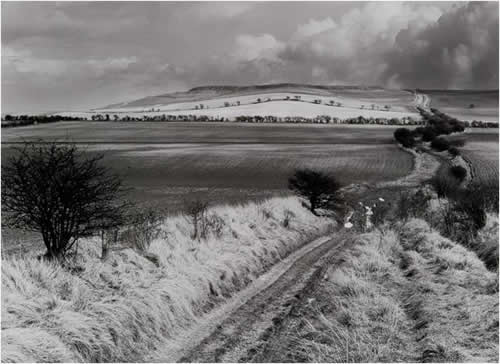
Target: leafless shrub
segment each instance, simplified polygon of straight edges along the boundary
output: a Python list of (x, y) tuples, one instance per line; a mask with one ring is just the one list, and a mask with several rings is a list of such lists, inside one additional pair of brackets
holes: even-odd
[(290, 225), (292, 218), (296, 217), (295, 216), (295, 214), (291, 211), (289, 210), (285, 210), (284, 213), (283, 227), (288, 228)]
[(125, 240), (134, 248), (142, 252), (146, 252), (148, 249), (152, 241), (162, 236), (163, 231), (161, 226), (165, 218), (164, 212), (156, 208), (150, 207), (138, 209), (129, 215), (127, 229), (123, 234)]
[(205, 222), (203, 223), (204, 229), (202, 229), (202, 233), (203, 237), (206, 237), (207, 231), (208, 230), (209, 230), (219, 239), (222, 235), (225, 224), (224, 220), (218, 215), (214, 213), (207, 217)]
[(74, 145), (63, 145), (54, 143), (29, 143), (18, 149), (16, 154), (10, 158), (2, 169), (2, 205), (6, 217), (4, 221), (8, 226), (41, 233), (47, 252), (45, 256), (50, 259), (63, 259), (80, 238), (90, 236), (103, 229), (112, 228), (121, 225), (126, 204), (120, 201), (123, 191), (121, 181), (118, 177), (110, 174), (107, 168), (100, 164), (104, 155), (91, 155), (83, 153)]
[(317, 209), (324, 209), (334, 211), (337, 206), (342, 204), (341, 197), (339, 192), (341, 185), (334, 176), (329, 175), (323, 172), (307, 169), (297, 169), (294, 173), (288, 180), (288, 185), (289, 189), (309, 202), (309, 209), (313, 214), (317, 214)]
[(386, 202), (378, 202), (377, 204), (373, 206), (371, 210), (372, 212), (371, 218), (371, 222), (376, 229), (383, 233), (383, 231), (382, 227), (389, 217), (389, 214), (391, 210), (391, 206), (390, 203)]
[(417, 217), (423, 218), (426, 213), (427, 208), (430, 200), (431, 200), (431, 196), (425, 189), (421, 188), (415, 192), (411, 191), (403, 191), (400, 195), (395, 207), (395, 217), (404, 223), (408, 222), (408, 218)]
[(100, 233), (101, 233), (101, 259), (104, 260), (106, 259), (109, 253), (109, 251), (111, 247), (116, 245), (118, 241), (119, 235), (119, 229), (117, 226), (116, 228), (106, 229), (102, 229)]
[(273, 218), (273, 216), (272, 212), (265, 208), (261, 208), (260, 211), (265, 220), (269, 220), (267, 219)]
[(208, 202), (204, 201), (200, 199), (194, 199), (192, 200), (185, 200), (184, 203), (185, 212), (187, 217), (192, 224), (193, 228), (193, 233), (191, 237), (194, 241), (194, 239), (206, 238), (206, 217), (208, 209)]
[(459, 187), (460, 183), (453, 177), (447, 173), (438, 173), (433, 177), (431, 178), (429, 182), (436, 192), (439, 198), (449, 197), (455, 193)]

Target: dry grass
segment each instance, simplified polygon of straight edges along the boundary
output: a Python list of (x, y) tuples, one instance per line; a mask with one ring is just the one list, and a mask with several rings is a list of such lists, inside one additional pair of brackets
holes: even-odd
[[(327, 233), (332, 223), (309, 213), (296, 198), (270, 199), (263, 203), (237, 207), (216, 207), (209, 212), (218, 215), (225, 225), (219, 238), (210, 233), (206, 240), (191, 240), (192, 227), (184, 216), (169, 217), (162, 227), (166, 237), (154, 240), (145, 254), (128, 248), (110, 253), (107, 260), (100, 261), (100, 242), (92, 238), (80, 245), (80, 253), (70, 270), (53, 263), (42, 262), (33, 257), (7, 258), (2, 261), (2, 362), (56, 361), (71, 362), (139, 361), (162, 343), (194, 323), (212, 307), (246, 285), (273, 264), (314, 237)], [(283, 223), (288, 216), (290, 210), (295, 216), (289, 219), (287, 228)]]
[(498, 358), (498, 279), (496, 274), (489, 271), (474, 253), (436, 233), (422, 220), (414, 219), (394, 230), (388, 231), (383, 235), (377, 231), (355, 237), (353, 248), (347, 253), (344, 264), (340, 268), (332, 266), (316, 297), (316, 302), (302, 320), (302, 330), (289, 334), (293, 336), (292, 359), (300, 361), (329, 362), (394, 362), (405, 361), (460, 362), (496, 362)]

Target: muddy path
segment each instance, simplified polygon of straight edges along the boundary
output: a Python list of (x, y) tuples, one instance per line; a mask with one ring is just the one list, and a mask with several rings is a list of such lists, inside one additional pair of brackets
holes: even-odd
[(307, 300), (308, 292), (321, 281), (323, 270), (332, 263), (332, 259), (339, 256), (347, 240), (341, 232), (334, 238), (327, 238), (311, 243), (312, 247), (306, 246), (295, 254), (283, 267), (276, 266), (277, 271), (268, 273), (274, 278), (262, 289), (255, 287), (253, 294), (246, 295), (244, 291), (233, 298), (234, 304), (217, 317), (213, 317), (210, 323), (193, 331), (180, 340), (177, 345), (163, 350), (156, 355), (150, 361), (161, 362), (248, 362), (263, 352), (267, 342), (282, 321), (290, 312), (295, 305)]

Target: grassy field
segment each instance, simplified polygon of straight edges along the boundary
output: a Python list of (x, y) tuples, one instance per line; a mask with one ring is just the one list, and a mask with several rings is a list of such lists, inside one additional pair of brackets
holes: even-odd
[(176, 209), (186, 194), (198, 191), (215, 203), (237, 202), (256, 199), (286, 192), (287, 177), (298, 167), (312, 167), (335, 173), (344, 183), (361, 182), (373, 182), (398, 178), (408, 173), (412, 167), (412, 157), (395, 146), (392, 141), (393, 128), (304, 126), (289, 125), (263, 125), (186, 123), (101, 123), (70, 122), (11, 129), (2, 133), (3, 150), (2, 157), (4, 161), (12, 151), (12, 143), (27, 140), (71, 140), (82, 145), (91, 153), (102, 151), (105, 155), (105, 163), (123, 176), (127, 185), (133, 188), (132, 195), (136, 201), (148, 201), (162, 202)]
[[(341, 119), (356, 118), (360, 116), (367, 118), (396, 118), (411, 117), (416, 120), (420, 119), (420, 115), (416, 113), (403, 110), (391, 111), (383, 111), (384, 104), (377, 106), (381, 110), (371, 110), (368, 103), (362, 110), (361, 105), (355, 106), (346, 106), (343, 99), (336, 99), (342, 103), (343, 107), (334, 107), (322, 104), (315, 104), (307, 102), (285, 101), (273, 101), (256, 104), (250, 104), (238, 106), (221, 107), (206, 109), (195, 110), (191, 109), (163, 110), (156, 112), (141, 112), (137, 113), (124, 110), (120, 110), (120, 116), (138, 116), (147, 115), (151, 116), (164, 114), (181, 115), (193, 115), (215, 117), (219, 118), (224, 117), (233, 120), (238, 116), (266, 116), (285, 117), (289, 116), (309, 118), (313, 118), (322, 115), (327, 115)], [(69, 114), (72, 116), (86, 117), (90, 118), (91, 114), (86, 115), (82, 114)]]
[[(209, 216), (217, 216), (221, 223), (221, 230), (209, 229), (207, 238), (200, 241), (190, 238), (194, 227), (185, 216), (168, 217), (161, 225), (161, 235), (144, 250), (127, 248), (126, 240), (120, 239), (120, 249), (111, 251), (107, 259), (101, 261), (100, 238), (81, 240), (78, 257), (72, 262), (74, 272), (54, 262), (41, 261), (30, 255), (2, 258), (2, 362), (127, 362), (144, 361), (148, 354), (177, 337), (184, 329), (194, 324), (211, 308), (223, 302), (235, 292), (240, 290), (277, 262), (306, 243), (329, 232), (333, 226), (330, 219), (317, 217), (303, 207), (297, 198), (285, 198), (239, 207), (222, 206), (210, 209)], [(286, 215), (292, 216), (285, 228), (284, 222)]]
[(66, 140), (81, 143), (97, 144), (104, 143), (112, 144), (121, 143), (144, 144), (180, 143), (229, 143), (244, 144), (248, 143), (295, 144), (392, 144), (393, 134), (396, 127), (389, 126), (339, 125), (311, 125), (289, 124), (285, 125), (265, 124), (174, 122), (95, 122), (85, 121), (83, 122), (63, 122), (52, 124), (29, 126), (2, 130), (2, 143), (8, 143), (42, 139), (51, 140)]
[(471, 167), (473, 180), (482, 183), (496, 183), (498, 186), (499, 171), (498, 167), (499, 159), (499, 146), (498, 142), (493, 141), (491, 142), (470, 142), (463, 148), (462, 155), (467, 162)]
[[(499, 98), (498, 91), (435, 91), (425, 90), (421, 91), (431, 97), (431, 102), (430, 106), (436, 108), (445, 113), (462, 120), (468, 121), (479, 120), (477, 121), (499, 122), (499, 108), (498, 110)], [(475, 106), (471, 108), (471, 103)]]
[(401, 90), (393, 90), (377, 88), (347, 87), (337, 87), (291, 84), (270, 84), (268, 85), (239, 87), (235, 86), (224, 86), (200, 87), (187, 91), (147, 97), (129, 102), (112, 105), (102, 108), (111, 110), (124, 109), (141, 111), (152, 107), (164, 110), (171, 108), (193, 108), (195, 104), (203, 103), (210, 107), (219, 107), (226, 101), (231, 103), (239, 101), (243, 104), (254, 102), (259, 98), (263, 100), (299, 95), (304, 99), (312, 98), (320, 98), (327, 102), (332, 99), (350, 106), (358, 107), (364, 104), (368, 105), (373, 104), (383, 106), (387, 104), (399, 110), (414, 110), (414, 96), (412, 92)]
[(476, 255), (462, 246), (441, 236), (422, 220), (415, 219), (383, 234), (377, 230), (354, 237), (349, 250), (344, 253), (344, 264), (331, 266), (320, 286), (310, 298), (311, 304), (296, 313), (297, 321), (284, 335), (287, 346), (276, 350), (277, 361), (302, 362), (498, 362), (498, 276), (496, 272), (488, 271)]

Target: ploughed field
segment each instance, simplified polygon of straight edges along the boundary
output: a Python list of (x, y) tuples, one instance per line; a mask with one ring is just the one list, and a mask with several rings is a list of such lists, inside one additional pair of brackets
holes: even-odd
[(15, 144), (23, 141), (47, 140), (72, 141), (86, 148), (89, 153), (102, 152), (105, 156), (104, 163), (123, 176), (126, 185), (131, 188), (130, 197), (139, 203), (149, 203), (160, 204), (172, 211), (181, 209), (184, 199), (198, 193), (215, 204), (244, 202), (287, 193), (287, 179), (296, 168), (305, 167), (321, 169), (336, 174), (343, 183), (374, 182), (399, 178), (409, 173), (413, 164), (411, 155), (399, 149), (392, 141), (393, 127), (373, 127), (361, 126), (241, 124), (203, 123), (160, 123), (132, 122), (128, 123), (78, 122), (59, 123), (7, 129), (2, 132), (2, 161), (7, 158)]
[(487, 122), (499, 122), (499, 97), (498, 90), (488, 91), (456, 90), (457, 91), (447, 90), (423, 90), (422, 92), (430, 97), (430, 107), (436, 108), (445, 113), (464, 121), (473, 121), (475, 120)]

